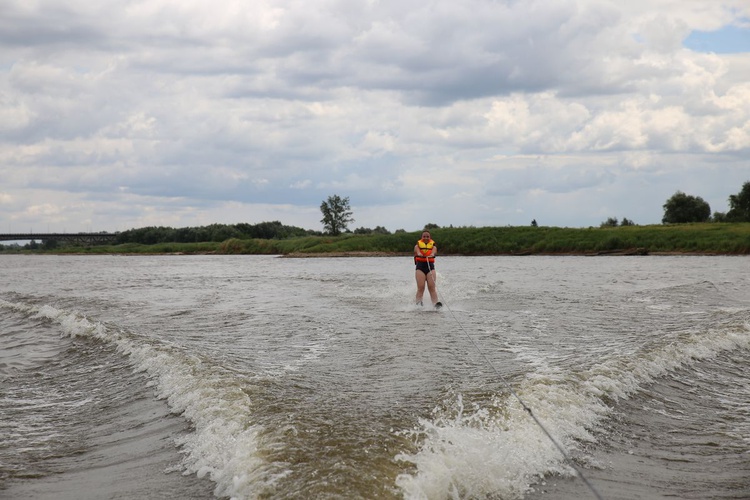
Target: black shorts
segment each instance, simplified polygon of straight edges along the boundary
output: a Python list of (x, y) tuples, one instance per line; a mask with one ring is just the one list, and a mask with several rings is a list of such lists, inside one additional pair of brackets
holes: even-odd
[(435, 269), (435, 265), (434, 262), (416, 262), (416, 270), (422, 271), (425, 275), (429, 274), (429, 272)]

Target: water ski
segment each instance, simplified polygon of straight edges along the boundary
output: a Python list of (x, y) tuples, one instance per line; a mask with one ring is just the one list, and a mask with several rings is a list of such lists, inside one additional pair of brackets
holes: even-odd
[[(436, 310), (434, 311), (440, 310), (443, 306), (444, 305), (440, 302), (438, 302), (433, 306), (432, 310)], [(417, 302), (416, 305), (416, 307), (421, 308), (423, 307), (423, 303), (421, 302)]]

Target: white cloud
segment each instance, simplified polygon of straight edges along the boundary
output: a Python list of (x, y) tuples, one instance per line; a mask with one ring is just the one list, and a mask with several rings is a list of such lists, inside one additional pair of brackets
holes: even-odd
[[(418, 229), (427, 221), (446, 225), (527, 224), (533, 216), (542, 224), (592, 226), (609, 216), (628, 217), (640, 223), (659, 223), (664, 201), (678, 189), (704, 197), (714, 210), (726, 211), (726, 198), (749, 179), (746, 160), (750, 147), (750, 54), (697, 53), (682, 46), (692, 30), (716, 30), (729, 24), (747, 25), (750, 7), (744, 0), (635, 0), (628, 2), (585, 0), (381, 2), (197, 2), (50, 2), (7, 1), (0, 22), (0, 164), (7, 217), (24, 224), (73, 227), (83, 221), (101, 231), (141, 225), (188, 226), (200, 223), (275, 220), (320, 230), (319, 202), (333, 193), (350, 197), (357, 226)], [(427, 220), (420, 209), (426, 201), (431, 208)]]

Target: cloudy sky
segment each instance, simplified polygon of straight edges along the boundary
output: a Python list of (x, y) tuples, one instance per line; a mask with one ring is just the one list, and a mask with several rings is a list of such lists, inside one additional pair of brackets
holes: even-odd
[(418, 230), (426, 223), (460, 226), (540, 225), (578, 227), (597, 226), (609, 217), (628, 218), (639, 224), (661, 223), (664, 202), (678, 190), (704, 198), (714, 211), (727, 212), (727, 198), (750, 180), (750, 4), (749, 0), (301, 0), (2, 0), (0, 6), (0, 232), (117, 231), (152, 225), (179, 227), (224, 223), (275, 221), (320, 231), (320, 203), (332, 194), (349, 197), (357, 227)]

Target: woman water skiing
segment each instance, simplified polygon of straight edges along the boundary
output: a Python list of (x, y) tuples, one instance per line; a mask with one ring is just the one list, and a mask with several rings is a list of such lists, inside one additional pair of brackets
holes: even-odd
[(416, 300), (416, 304), (421, 306), (425, 288), (427, 286), (434, 308), (443, 307), (438, 298), (435, 281), (435, 266), (434, 262), (437, 254), (437, 247), (435, 243), (431, 238), (430, 231), (423, 231), (421, 239), (415, 244), (414, 251), (414, 259), (416, 266), (415, 276), (417, 284)]

